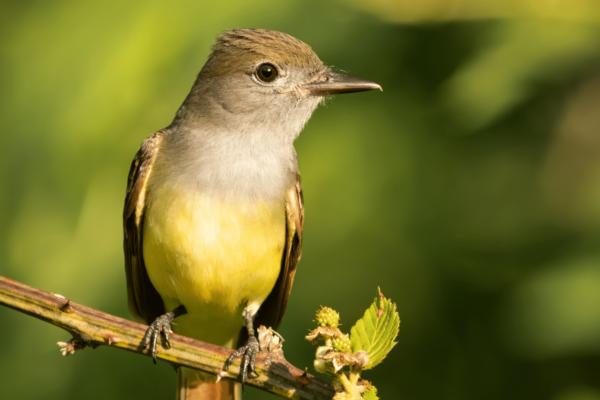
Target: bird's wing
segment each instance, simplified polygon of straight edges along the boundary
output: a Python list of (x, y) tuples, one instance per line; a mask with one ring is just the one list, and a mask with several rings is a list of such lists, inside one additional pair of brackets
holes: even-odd
[(302, 188), (300, 176), (298, 173), (296, 184), (288, 190), (286, 202), (286, 229), (287, 233), (286, 244), (283, 255), (280, 274), (276, 283), (272, 291), (262, 305), (255, 320), (255, 326), (263, 325), (277, 329), (281, 322), (285, 313), (289, 296), (296, 271), (297, 266), (301, 256), (302, 238), (304, 219), (304, 209)]
[(159, 149), (163, 134), (161, 130), (148, 137), (141, 145), (132, 163), (129, 174), (123, 215), (125, 264), (127, 284), (129, 310), (135, 318), (144, 321), (148, 324), (165, 312), (164, 306), (161, 297), (152, 284), (148, 276), (143, 258), (142, 239), (144, 216), (146, 205), (147, 183), (152, 171)]

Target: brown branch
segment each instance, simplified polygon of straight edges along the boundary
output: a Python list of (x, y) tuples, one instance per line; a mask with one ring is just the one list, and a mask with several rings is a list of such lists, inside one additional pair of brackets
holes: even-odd
[[(0, 276), (0, 304), (55, 325), (69, 332), (73, 337), (68, 346), (63, 345), (63, 354), (73, 352), (85, 346), (95, 347), (102, 345), (123, 349), (149, 356), (147, 350), (139, 346), (145, 331), (146, 326), (105, 313), (73, 302), (61, 296), (48, 293)], [(261, 351), (256, 363), (256, 368), (259, 373), (259, 377), (247, 380), (247, 384), (289, 399), (325, 400), (333, 398), (334, 392), (332, 386), (288, 363), (283, 357), (283, 353), (275, 351), (268, 354)], [(157, 357), (177, 366), (185, 366), (212, 373), (224, 378), (237, 379), (239, 372), (239, 362), (234, 363), (226, 373), (220, 369), (233, 350), (184, 337), (173, 333), (170, 337), (170, 349), (160, 348)]]

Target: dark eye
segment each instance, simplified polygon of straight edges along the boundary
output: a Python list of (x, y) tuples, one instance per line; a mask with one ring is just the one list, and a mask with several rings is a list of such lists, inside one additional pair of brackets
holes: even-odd
[(263, 64), (261, 64), (256, 71), (257, 78), (264, 82), (270, 82), (274, 81), (277, 77), (278, 76), (278, 72), (276, 68), (272, 65), (267, 63)]

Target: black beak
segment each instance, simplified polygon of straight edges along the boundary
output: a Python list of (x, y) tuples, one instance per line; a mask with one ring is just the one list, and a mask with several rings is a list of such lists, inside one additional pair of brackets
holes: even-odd
[(339, 94), (359, 92), (379, 89), (382, 90), (381, 86), (373, 82), (364, 79), (335, 72), (327, 72), (316, 82), (304, 86), (312, 96), (323, 96)]

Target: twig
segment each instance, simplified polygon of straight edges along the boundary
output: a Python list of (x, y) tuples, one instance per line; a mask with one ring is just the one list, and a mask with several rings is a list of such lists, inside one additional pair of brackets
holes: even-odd
[[(0, 276), (0, 304), (55, 325), (71, 333), (73, 339), (67, 343), (61, 343), (63, 354), (70, 354), (86, 346), (96, 347), (102, 345), (123, 349), (149, 356), (147, 350), (139, 346), (145, 331), (146, 326), (105, 313), (73, 302), (59, 295), (48, 293)], [(248, 379), (247, 384), (289, 399), (324, 400), (332, 398), (335, 393), (332, 386), (288, 363), (281, 352), (266, 355), (262, 351), (256, 362), (256, 368), (260, 377)], [(220, 370), (232, 350), (184, 337), (173, 333), (170, 337), (170, 349), (160, 348), (157, 357), (177, 366), (185, 366), (215, 374), (223, 378), (237, 379), (239, 372), (239, 362), (234, 363), (227, 372)]]

